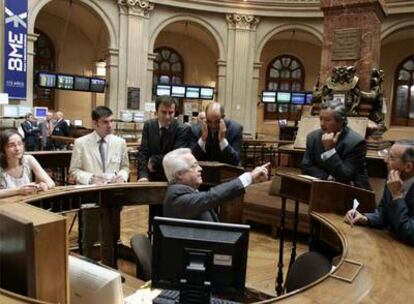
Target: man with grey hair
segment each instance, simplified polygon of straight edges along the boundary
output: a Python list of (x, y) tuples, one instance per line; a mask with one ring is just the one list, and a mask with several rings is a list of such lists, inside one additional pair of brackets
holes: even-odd
[(252, 172), (245, 173), (238, 177), (230, 181), (216, 186), (207, 191), (200, 192), (196, 189), (202, 184), (201, 168), (196, 159), (188, 148), (181, 148), (172, 151), (165, 155), (163, 161), (164, 171), (170, 185), (169, 186), (164, 201), (163, 208), (164, 216), (171, 217), (209, 221), (218, 221), (218, 217), (214, 210), (218, 206), (244, 193), (246, 187), (253, 183), (267, 180), (268, 176), (268, 172), (267, 168), (269, 163), (255, 168)]
[(373, 213), (362, 214), (353, 209), (348, 211), (345, 217), (345, 222), (352, 224), (365, 225), (376, 228), (388, 228), (402, 240), (414, 246), (414, 140), (397, 141), (389, 150), (386, 159), (389, 171), (387, 182), (385, 186), (383, 196), (378, 206)]
[(351, 129), (347, 127), (347, 121), (345, 107), (342, 102), (334, 100), (321, 104), (320, 115), (320, 122), (321, 128), (308, 134), (307, 138), (306, 149), (302, 163), (302, 173), (310, 175), (325, 180), (332, 180), (343, 183), (366, 189), (371, 189), (368, 178), (365, 159), (367, 147), (365, 139)]

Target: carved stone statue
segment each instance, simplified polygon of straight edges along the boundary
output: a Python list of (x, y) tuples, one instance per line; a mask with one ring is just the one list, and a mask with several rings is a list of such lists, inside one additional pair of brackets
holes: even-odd
[(369, 115), (369, 119), (370, 119), (379, 125), (384, 125), (384, 115), (383, 111), (384, 95), (384, 90), (383, 86), (384, 78), (384, 70), (374, 68), (372, 71), (371, 76), (370, 91), (368, 92), (360, 91), (360, 96), (364, 102), (367, 102), (371, 104), (373, 108)]

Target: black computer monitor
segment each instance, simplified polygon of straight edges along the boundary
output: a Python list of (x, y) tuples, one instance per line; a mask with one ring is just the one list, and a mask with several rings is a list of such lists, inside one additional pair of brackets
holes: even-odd
[(83, 91), (89, 91), (90, 87), (90, 79), (89, 77), (75, 76), (74, 85), (74, 90)]
[(297, 105), (304, 105), (306, 102), (306, 93), (298, 92), (292, 92), (291, 96), (291, 100), (292, 104)]
[(307, 92), (306, 95), (306, 104), (311, 104), (313, 99), (313, 93), (311, 92)]
[(57, 84), (56, 88), (60, 89), (69, 90), (73, 90), (74, 86), (74, 76), (70, 75), (58, 74), (57, 77)]
[(104, 93), (106, 85), (106, 81), (105, 79), (97, 78), (91, 78), (90, 87), (90, 91), (93, 92), (100, 93)]
[(182, 98), (186, 96), (185, 95), (186, 87), (182, 85), (172, 85), (171, 88), (171, 96), (176, 97)]
[(262, 91), (262, 102), (265, 103), (276, 103), (276, 96), (277, 92), (273, 91)]
[(169, 218), (155, 217), (153, 224), (154, 233), (152, 259), (152, 287), (180, 290), (180, 279), (186, 279), (189, 264), (196, 264), (201, 260), (205, 270), (205, 281), (211, 282), (211, 289), (212, 293), (233, 292), (242, 292), (245, 285), (249, 232), (250, 227), (246, 225), (232, 224)]
[(184, 96), (188, 99), (200, 99), (200, 87), (196, 87), (188, 86), (186, 88), (186, 96)]
[(158, 84), (156, 87), (156, 96), (170, 96), (171, 94), (171, 86), (169, 85), (164, 85)]
[(284, 92), (278, 91), (277, 94), (277, 103), (282, 104), (289, 104), (291, 101), (291, 92)]
[(200, 87), (200, 99), (211, 100), (213, 100), (214, 94), (214, 88), (212, 87)]
[(39, 72), (38, 75), (38, 81), (37, 83), (39, 87), (44, 88), (55, 88), (56, 84), (56, 74), (45, 72)]

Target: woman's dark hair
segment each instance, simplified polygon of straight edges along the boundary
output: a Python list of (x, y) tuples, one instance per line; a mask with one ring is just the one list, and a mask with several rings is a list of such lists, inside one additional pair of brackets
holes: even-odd
[[(16, 134), (23, 140), (22, 135), (16, 131), (18, 130), (10, 129), (6, 129), (0, 133), (0, 164), (1, 168), (6, 169), (8, 166), (5, 149), (6, 149), (6, 145), (8, 144), (9, 140), (10, 137)], [(22, 158), (19, 163), (22, 164)]]

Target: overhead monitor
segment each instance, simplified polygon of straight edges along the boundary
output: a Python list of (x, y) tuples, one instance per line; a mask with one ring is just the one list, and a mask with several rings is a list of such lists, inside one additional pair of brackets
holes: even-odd
[(289, 104), (291, 101), (291, 93), (289, 92), (277, 92), (277, 103), (285, 104)]
[(86, 77), (79, 76), (75, 76), (74, 86), (74, 90), (83, 91), (89, 91), (90, 89), (90, 78)]
[(173, 85), (171, 87), (171, 96), (176, 97), (182, 98), (185, 97), (185, 93), (186, 89), (185, 86)]
[(186, 95), (185, 97), (189, 99), (200, 99), (200, 87), (191, 87), (187, 86), (186, 91)]
[(55, 86), (59, 89), (72, 90), (74, 89), (74, 76), (68, 75), (64, 75), (58, 74), (57, 77), (57, 86)]
[(104, 93), (105, 91), (106, 81), (105, 79), (97, 78), (91, 78), (90, 87), (90, 91), (93, 92), (100, 93)]
[(70, 255), (69, 258), (69, 276), (70, 304), (124, 304), (121, 276), (118, 272)]
[(2, 115), (4, 117), (10, 118), (14, 118), (19, 116), (18, 113), (18, 106), (16, 105), (4, 105), (2, 106), (3, 110)]
[(313, 93), (312, 92), (308, 92), (307, 94), (306, 92), (306, 104), (311, 104), (312, 102), (313, 97)]
[(48, 108), (46, 107), (34, 107), (33, 110), (33, 114), (35, 118), (40, 119), (45, 119), (47, 115), (48, 111)]
[(18, 116), (21, 117), (25, 116), (28, 113), (32, 113), (32, 107), (23, 105), (18, 105)]
[(57, 78), (56, 74), (44, 72), (39, 72), (38, 75), (38, 86), (44, 88), (55, 88), (56, 86), (56, 78)]
[(169, 85), (157, 85), (156, 88), (156, 96), (170, 96), (171, 94), (171, 86)]
[(213, 99), (214, 95), (214, 88), (210, 87), (201, 87), (200, 90), (200, 99), (211, 100)]
[(306, 93), (296, 92), (292, 92), (291, 95), (291, 100), (292, 104), (299, 105), (304, 105), (306, 102)]
[(187, 275), (194, 265), (204, 270), (202, 274), (211, 284), (212, 292), (243, 291), (245, 284), (248, 244), (250, 227), (246, 225), (232, 224), (168, 218), (154, 217), (153, 249), (152, 254), (152, 288), (179, 289), (181, 279), (190, 279)]
[(277, 92), (267, 91), (263, 91), (262, 94), (262, 102), (265, 103), (275, 103), (276, 101), (276, 96)]
[(75, 119), (73, 122), (74, 127), (75, 126), (82, 127), (83, 125), (83, 121), (79, 119)]

